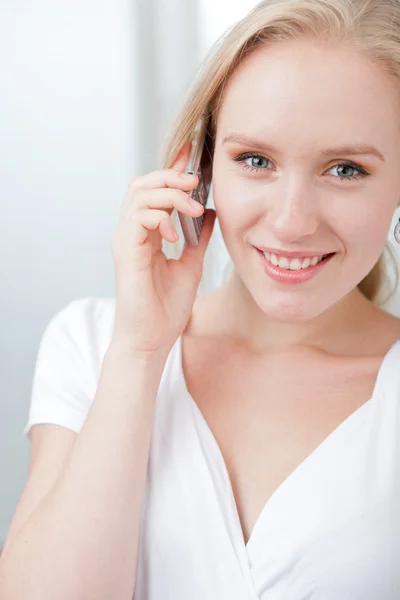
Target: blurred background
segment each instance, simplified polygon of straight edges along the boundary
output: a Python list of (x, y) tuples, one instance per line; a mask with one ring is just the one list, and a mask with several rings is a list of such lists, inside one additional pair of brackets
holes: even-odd
[(27, 420), (31, 386), (38, 344), (46, 324), (54, 314), (76, 297), (114, 296), (114, 280), (110, 241), (129, 182), (134, 177), (159, 167), (162, 141), (167, 133), (181, 101), (209, 48), (223, 32), (258, 2), (250, 0), (80, 0), (0, 0), (0, 105), (1, 133), (0, 188), (2, 212), (0, 223), (1, 281), (0, 316), (0, 548), (4, 539), (28, 472), (29, 445), (22, 432)]
[(220, 35), (258, 3), (252, 0), (55, 0), (0, 0), (0, 98), (1, 136), (0, 187), (2, 212), (0, 222), (1, 281), (0, 314), (0, 548), (4, 539), (28, 472), (29, 445), (22, 432), (27, 420), (33, 372), (40, 338), (50, 318), (73, 299), (90, 296), (110, 297), (114, 295), (114, 280), (110, 241), (128, 185), (132, 178), (159, 167), (161, 143), (167, 133), (181, 101), (207, 52)]

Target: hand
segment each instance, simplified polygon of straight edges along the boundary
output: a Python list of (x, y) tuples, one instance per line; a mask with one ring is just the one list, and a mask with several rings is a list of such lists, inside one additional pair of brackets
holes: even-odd
[(204, 257), (212, 232), (216, 214), (213, 209), (206, 209), (199, 244), (193, 247), (185, 244), (180, 260), (167, 259), (162, 250), (162, 238), (172, 243), (179, 239), (170, 216), (173, 209), (192, 217), (199, 217), (205, 210), (197, 201), (193, 207), (187, 192), (195, 188), (198, 183), (198, 176), (184, 174), (190, 151), (190, 142), (185, 142), (172, 168), (149, 173), (134, 179), (129, 186), (122, 208), (117, 228), (113, 236), (111, 247), (113, 255), (116, 284), (116, 310), (113, 340), (124, 340), (134, 351), (144, 355), (169, 351), (189, 321), (202, 274)]

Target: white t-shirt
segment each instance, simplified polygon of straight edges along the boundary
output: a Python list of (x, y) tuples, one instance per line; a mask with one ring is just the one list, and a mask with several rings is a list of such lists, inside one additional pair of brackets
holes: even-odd
[[(249, 541), (245, 545), (227, 469), (217, 442), (195, 402), (188, 392), (183, 375), (180, 337), (167, 358), (156, 402), (140, 540), (135, 600), (396, 600), (400, 594), (400, 340), (391, 347), (381, 366), (372, 397), (338, 426), (285, 480), (266, 503), (256, 523)], [(33, 384), (30, 412), (25, 434), (37, 423), (56, 423), (79, 433), (96, 392), (101, 365), (113, 331), (115, 299), (84, 298), (74, 301), (53, 317), (45, 331), (40, 345)]]

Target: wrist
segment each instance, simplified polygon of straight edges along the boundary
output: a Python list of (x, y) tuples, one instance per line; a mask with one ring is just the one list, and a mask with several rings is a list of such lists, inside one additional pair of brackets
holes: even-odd
[(150, 350), (140, 349), (134, 346), (129, 338), (114, 334), (111, 339), (108, 351), (114, 353), (120, 353), (125, 356), (129, 356), (130, 359), (145, 364), (165, 363), (169, 353), (169, 349), (162, 348), (154, 350)]

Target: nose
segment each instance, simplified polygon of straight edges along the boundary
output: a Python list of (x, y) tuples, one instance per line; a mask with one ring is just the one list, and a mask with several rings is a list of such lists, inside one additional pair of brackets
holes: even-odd
[(318, 228), (319, 222), (317, 201), (309, 187), (308, 188), (297, 185), (296, 187), (288, 188), (274, 196), (268, 204), (267, 221), (267, 228), (274, 234), (276, 238), (284, 242), (289, 243), (307, 236), (312, 236)]

